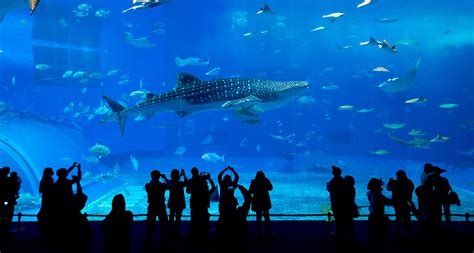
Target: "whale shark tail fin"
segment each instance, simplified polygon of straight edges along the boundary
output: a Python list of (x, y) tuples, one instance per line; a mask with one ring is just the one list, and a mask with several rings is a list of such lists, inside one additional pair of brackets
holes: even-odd
[(127, 108), (116, 101), (104, 95), (101, 97), (106, 101), (112, 112), (101, 121), (101, 123), (108, 121), (117, 120), (119, 124), (121, 136), (123, 137), (125, 126), (126, 121), (128, 117), (128, 116), (123, 115), (122, 112)]

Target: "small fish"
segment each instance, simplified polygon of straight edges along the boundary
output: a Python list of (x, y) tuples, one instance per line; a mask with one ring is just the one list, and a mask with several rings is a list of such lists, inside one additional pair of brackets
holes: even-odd
[(95, 16), (101, 18), (106, 18), (106, 17), (110, 16), (110, 11), (105, 11), (107, 10), (99, 9), (101, 10), (97, 10), (95, 13)]
[(340, 110), (354, 110), (354, 106), (350, 105), (342, 105), (337, 108)]
[(361, 108), (363, 109), (357, 109), (356, 112), (361, 113), (368, 113), (373, 111), (375, 109), (373, 108), (367, 109)]
[(435, 143), (446, 142), (450, 140), (452, 138), (445, 136), (443, 136), (439, 134), (436, 134), (438, 135), (434, 138), (430, 140), (430, 142)]
[(66, 20), (62, 18), (58, 20), (58, 21), (63, 28), (67, 28), (68, 26), (68, 24)]
[(134, 170), (137, 171), (138, 171), (139, 167), (137, 159), (131, 155), (130, 156), (130, 161)]
[(394, 129), (394, 130), (403, 128), (406, 124), (407, 123), (392, 123), (390, 124), (384, 123), (383, 126), (390, 129)]
[(204, 153), (201, 158), (206, 161), (208, 162), (217, 163), (215, 162), (219, 161), (225, 162), (225, 155), (220, 156), (215, 152), (211, 152), (207, 153)]
[(317, 27), (311, 30), (311, 32), (314, 32), (323, 30), (326, 28), (324, 26), (321, 26)]
[(14, 86), (16, 85), (16, 77), (14, 74), (11, 79), (11, 85)]
[(343, 16), (344, 14), (345, 13), (337, 12), (336, 13), (326, 14), (328, 15), (323, 15), (322, 18), (328, 18), (331, 23), (336, 21), (337, 19), (338, 18)]
[(177, 150), (173, 153), (177, 155), (181, 155), (185, 153), (186, 149), (184, 146), (179, 146), (175, 149)]
[(205, 73), (206, 76), (215, 76), (219, 75), (220, 69), (219, 67), (216, 67)]
[(86, 73), (82, 71), (77, 71), (71, 76), (74, 78), (81, 78), (85, 77)]
[(240, 147), (246, 147), (248, 144), (248, 139), (249, 138), (245, 137), (240, 141)]
[(408, 104), (421, 104), (427, 102), (428, 100), (422, 96), (421, 96), (419, 97), (418, 97), (406, 100), (405, 103)]
[(134, 90), (136, 91), (132, 91), (129, 95), (129, 96), (133, 97), (137, 96), (142, 98), (142, 99), (146, 98), (146, 97), (149, 92), (150, 91), (144, 90)]
[(104, 75), (100, 73), (95, 72), (90, 74), (89, 73), (88, 77), (94, 79), (100, 79), (104, 77)]
[(84, 3), (79, 5), (75, 8), (78, 10), (83, 11), (88, 11), (93, 8), (92, 7), (92, 6)]
[(250, 32), (246, 32), (248, 33), (244, 33), (243, 36), (246, 37), (250, 36), (254, 33)]
[(270, 134), (271, 137), (278, 140), (290, 140), (288, 139), (290, 138), (286, 137), (280, 135), (276, 135)]
[(320, 89), (325, 90), (335, 90), (339, 89), (339, 86), (338, 86), (334, 84), (327, 84), (325, 85)]
[(41, 71), (46, 71), (51, 70), (51, 67), (49, 65), (45, 64), (38, 64), (35, 66), (36, 70)]
[(80, 92), (83, 94), (85, 94), (87, 91), (87, 87), (83, 87), (82, 91)]
[(89, 155), (91, 156), (87, 156), (82, 159), (88, 163), (99, 163), (99, 158), (95, 156)]
[(120, 85), (128, 85), (131, 81), (132, 80), (125, 79), (123, 80), (121, 80), (117, 83)]
[(440, 108), (447, 109), (451, 109), (456, 108), (460, 105), (452, 103), (451, 103), (445, 103), (447, 104), (443, 104), (439, 105)]
[(107, 72), (107, 76), (110, 76), (108, 77), (119, 75), (117, 74), (121, 71), (119, 70), (111, 70)]
[(100, 159), (102, 157), (106, 156), (110, 154), (110, 150), (107, 146), (99, 144), (96, 143), (95, 145), (90, 148), (89, 149), (90, 152), (94, 154)]
[(390, 72), (387, 68), (383, 67), (379, 66), (381, 67), (377, 67), (373, 69), (372, 70), (372, 71), (377, 72)]
[(117, 163), (116, 163), (113, 169), (113, 174), (117, 176), (118, 175), (120, 174), (121, 168), (119, 164)]
[(256, 149), (257, 152), (260, 152), (261, 150), (262, 149), (260, 144), (257, 144)]
[(356, 6), (356, 8), (360, 8), (364, 6), (366, 6), (372, 3), (373, 2), (377, 1), (375, 0), (376, 1), (368, 0), (364, 0), (364, 1)]
[(338, 50), (345, 50), (350, 49), (353, 47), (349, 45), (343, 46), (338, 46), (340, 45), (337, 46)]
[(63, 79), (71, 77), (73, 75), (73, 71), (71, 70), (67, 70), (67, 72), (66, 70), (62, 76), (62, 78), (65, 78)]
[(386, 150), (378, 150), (374, 151), (370, 151), (370, 153), (377, 155), (385, 155), (390, 154), (390, 152)]
[(411, 129), (408, 134), (414, 136), (421, 136), (426, 134), (426, 132), (422, 130), (419, 130)]
[(226, 115), (225, 114), (222, 118), (223, 121), (229, 121), (230, 119), (230, 117)]
[(385, 23), (392, 23), (398, 21), (398, 19), (394, 18), (383, 18), (379, 19), (375, 19), (376, 22)]
[(316, 104), (316, 103), (315, 99), (311, 96), (303, 96), (297, 99), (297, 103), (302, 106), (310, 106)]

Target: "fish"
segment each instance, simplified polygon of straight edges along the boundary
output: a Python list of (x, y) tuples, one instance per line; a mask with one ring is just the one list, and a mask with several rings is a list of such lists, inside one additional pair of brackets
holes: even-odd
[(16, 85), (16, 77), (14, 74), (11, 79), (11, 85), (14, 86)]
[(86, 76), (86, 73), (82, 71), (77, 71), (71, 76), (74, 78), (82, 78)]
[(125, 32), (124, 35), (125, 42), (135, 47), (140, 48), (148, 48), (155, 47), (156, 45), (156, 44), (150, 41), (150, 37), (149, 36), (137, 38), (131, 33), (129, 32)]
[(134, 90), (136, 91), (132, 91), (129, 95), (129, 96), (133, 97), (137, 96), (143, 98), (141, 99), (145, 99), (147, 95), (150, 92), (146, 90)]
[(101, 103), (99, 107), (95, 109), (94, 113), (97, 115), (102, 115), (107, 114), (111, 111), (110, 110), (101, 100), (100, 104)]
[(261, 150), (262, 149), (260, 144), (257, 144), (256, 149), (257, 152), (260, 152)]
[(308, 95), (309, 96), (302, 96), (296, 100), (299, 105), (304, 106), (310, 106), (316, 104), (316, 102), (314, 98), (312, 96)]
[(326, 28), (324, 26), (321, 26), (317, 27), (311, 30), (311, 32), (314, 32), (323, 30)]
[(177, 155), (181, 155), (185, 153), (186, 149), (184, 146), (179, 146), (175, 149), (177, 150), (173, 153)]
[(205, 73), (206, 76), (215, 76), (219, 75), (220, 69), (219, 67), (216, 67)]
[(126, 85), (130, 83), (132, 81), (128, 79), (123, 79), (125, 80), (121, 80), (117, 83), (120, 85)]
[(66, 79), (67, 78), (71, 77), (73, 75), (73, 71), (71, 70), (67, 70), (67, 72), (66, 70), (62, 76), (62, 78)]
[(100, 73), (94, 72), (95, 73), (90, 73), (88, 76), (89, 78), (94, 79), (101, 79), (105, 76), (104, 75)]
[(52, 69), (49, 65), (45, 64), (37, 64), (35, 67), (36, 70), (41, 71), (47, 71)]
[(394, 141), (402, 145), (407, 146), (411, 148), (423, 148), (421, 149), (427, 148), (433, 143), (429, 140), (424, 139), (416, 138), (412, 140), (408, 141), (403, 140), (397, 137), (390, 134), (389, 133), (389, 137)]
[(85, 94), (87, 90), (87, 87), (83, 87), (82, 91), (80, 92), (83, 94)]
[(58, 20), (59, 24), (64, 28), (67, 28), (68, 26), (68, 24), (66, 20), (62, 18)]
[(121, 170), (121, 166), (117, 163), (116, 163), (113, 169), (113, 174), (116, 176), (120, 174)]
[(425, 135), (428, 133), (425, 131), (421, 130), (411, 129), (408, 134), (414, 136), (420, 136)]
[(202, 142), (202, 144), (206, 145), (212, 143), (213, 141), (213, 136), (211, 135), (207, 135), (206, 137)]
[(109, 76), (109, 77), (119, 75), (117, 74), (121, 71), (119, 70), (111, 70), (109, 71), (108, 71), (106, 75)]
[(365, 46), (369, 45), (370, 46), (375, 46), (379, 47), (383, 42), (377, 40), (372, 37), (370, 37), (370, 39), (368, 41), (360, 42), (360, 46)]
[(225, 162), (225, 154), (224, 154), (221, 156), (214, 152), (207, 152), (209, 153), (205, 153), (200, 157), (207, 162), (210, 162), (215, 163), (219, 161)]
[(424, 96), (420, 96), (418, 97), (406, 100), (404, 103), (409, 104), (420, 104), (424, 103), (428, 101), (429, 100), (423, 97)]
[(248, 139), (249, 138), (245, 137), (240, 141), (240, 147), (246, 147), (248, 144)]
[(355, 111), (359, 113), (368, 113), (373, 111), (374, 110), (376, 109), (372, 108), (367, 109), (361, 108), (363, 109), (356, 109)]
[(377, 87), (384, 91), (388, 93), (396, 93), (405, 91), (409, 89), (413, 86), (415, 82), (415, 78), (420, 64), (421, 59), (418, 59), (414, 67), (404, 75), (401, 77), (397, 77), (391, 78), (384, 82), (378, 85)]
[(256, 15), (265, 14), (275, 14), (275, 12), (266, 4), (265, 3), (263, 7), (261, 7), (257, 12), (256, 10)]
[(392, 47), (388, 41), (384, 39), (381, 45), (379, 45), (379, 48), (388, 50), (388, 51), (392, 53), (396, 53), (399, 51), (396, 49), (396, 45), (393, 45)]
[(398, 21), (398, 19), (396, 18), (382, 18), (378, 19), (375, 19), (376, 22), (383, 23), (392, 23)]
[(344, 46), (341, 46), (337, 45), (338, 50), (345, 50), (353, 48), (351, 47), (353, 46), (348, 45)]
[(447, 103), (439, 105), (439, 108), (447, 109), (451, 109), (459, 107), (459, 105), (458, 104), (450, 103)]
[(97, 10), (95, 13), (95, 16), (101, 18), (106, 18), (106, 17), (110, 16), (110, 11), (105, 11), (107, 10), (99, 9), (101, 10)]
[(92, 6), (88, 4), (84, 3), (79, 5), (76, 7), (77, 10), (82, 11), (88, 11), (92, 9)]
[(325, 85), (320, 89), (325, 90), (335, 90), (339, 89), (339, 86), (338, 86), (334, 84), (327, 84)]
[(353, 110), (354, 108), (354, 106), (350, 105), (342, 105), (337, 108), (340, 110)]
[(133, 0), (133, 4), (140, 3), (139, 5), (135, 5), (129, 8), (122, 11), (122, 13), (125, 13), (129, 11), (134, 10), (145, 9), (152, 8), (160, 6), (169, 2), (169, 0)]
[(386, 155), (391, 153), (387, 150), (376, 150), (374, 151), (370, 151), (371, 154), (380, 155)]
[(99, 163), (99, 158), (96, 156), (89, 155), (89, 156), (84, 157), (83, 160), (88, 163)]
[(360, 8), (364, 6), (366, 6), (374, 2), (376, 2), (376, 0), (364, 0), (364, 1), (356, 6), (356, 8)]
[(397, 46), (399, 45), (414, 46), (419, 46), (420, 44), (419, 42), (411, 39), (401, 39), (403, 40), (399, 40), (395, 42), (396, 47)]
[(384, 123), (383, 126), (387, 128), (396, 130), (405, 127), (406, 123), (395, 123), (387, 124), (389, 123)]
[(305, 92), (309, 87), (309, 82), (305, 81), (289, 81), (285, 82), (247, 78), (226, 78), (203, 81), (192, 75), (187, 73), (180, 73), (177, 77), (176, 86), (170, 91), (157, 95), (148, 92), (146, 101), (141, 102), (131, 107), (127, 108), (110, 98), (104, 95), (102, 97), (107, 103), (114, 113), (103, 119), (102, 122), (114, 119), (118, 120), (121, 134), (123, 136), (126, 120), (129, 116), (141, 114), (148, 115), (148, 119), (158, 112), (175, 112), (178, 116), (183, 117), (196, 112), (211, 110), (228, 109), (234, 109), (243, 106), (255, 105), (264, 110), (278, 108), (288, 103)]
[(243, 36), (246, 37), (250, 36), (254, 33), (250, 32), (246, 32), (248, 33), (244, 33)]
[(446, 142), (448, 141), (452, 138), (445, 136), (443, 136), (439, 134), (437, 134), (436, 137), (435, 137), (429, 141), (433, 143)]
[(107, 146), (99, 144), (96, 143), (96, 144), (88, 149), (91, 153), (95, 154), (99, 159), (110, 154), (110, 150)]
[(176, 57), (175, 59), (175, 63), (176, 65), (181, 67), (184, 66), (206, 66), (210, 64), (210, 60), (203, 60), (200, 58), (194, 57), (188, 58), (184, 58)]
[(338, 18), (344, 16), (344, 13), (338, 12), (334, 12), (336, 13), (326, 14), (328, 15), (323, 15), (322, 18), (328, 18), (331, 23), (335, 22)]
[(372, 71), (377, 72), (390, 72), (387, 68), (383, 67), (379, 66), (381, 67), (377, 67), (373, 69), (372, 70)]
[(290, 138), (284, 136), (278, 135), (276, 135), (270, 134), (271, 137), (278, 140), (289, 140)]
[(136, 171), (138, 171), (139, 167), (138, 162), (136, 158), (134, 156), (130, 155), (130, 161), (132, 165), (132, 168)]

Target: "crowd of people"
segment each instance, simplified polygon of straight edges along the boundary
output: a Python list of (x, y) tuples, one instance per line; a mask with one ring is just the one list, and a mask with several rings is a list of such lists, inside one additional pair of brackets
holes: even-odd
[[(257, 236), (272, 235), (269, 211), (272, 207), (270, 193), (273, 189), (273, 185), (263, 171), (258, 171), (248, 188), (239, 183), (239, 175), (235, 169), (229, 166), (218, 173), (218, 188), (208, 172), (201, 172), (195, 167), (191, 169), (191, 177), (188, 178), (184, 169), (172, 169), (169, 177), (157, 170), (150, 171), (150, 182), (145, 184), (148, 205), (146, 221), (145, 249), (152, 249), (157, 218), (160, 229), (160, 241), (163, 245), (171, 238), (181, 238), (181, 220), (183, 211), (186, 207), (185, 194), (190, 194), (190, 225), (192, 238), (199, 242), (207, 242), (210, 226), (210, 215), (209, 210), (211, 199), (218, 202), (219, 216), (216, 229), (221, 242), (226, 245), (227, 240), (245, 241), (248, 236), (247, 216), (251, 209), (256, 215)], [(382, 179), (371, 178), (367, 184), (369, 207), (368, 229), (370, 241), (380, 241), (387, 237), (389, 220), (385, 213), (385, 205), (393, 206), (395, 213), (396, 231), (397, 237), (409, 237), (412, 233), (411, 213), (419, 220), (419, 231), (429, 231), (440, 226), (443, 212), (448, 227), (450, 223), (450, 205), (455, 204), (460, 205), (459, 199), (442, 173), (447, 171), (428, 163), (424, 167), (420, 185), (416, 188), (404, 170), (397, 170), (395, 178), (390, 178), (386, 186), (387, 190), (391, 192), (391, 198), (384, 196)], [(43, 242), (47, 245), (56, 244), (60, 242), (70, 245), (72, 241), (85, 242), (91, 237), (92, 233), (87, 217), (81, 212), (87, 201), (87, 196), (83, 193), (81, 183), (82, 175), (81, 164), (75, 163), (70, 167), (57, 169), (55, 181), (53, 168), (45, 168), (40, 183), (39, 192), (42, 196), (41, 207), (37, 217)], [(356, 202), (355, 180), (351, 175), (342, 176), (342, 169), (332, 165), (333, 178), (326, 185), (336, 226), (336, 238), (351, 241), (353, 220), (359, 216), (359, 207)], [(128, 252), (131, 247), (129, 233), (133, 225), (133, 214), (126, 209), (126, 202), (123, 194), (117, 194), (112, 201), (112, 209), (102, 223), (105, 239), (106, 252)], [(0, 168), (1, 225), (6, 229), (11, 223), (22, 180), (16, 172), (11, 172), (9, 167)], [(243, 202), (239, 204), (235, 195), (236, 189), (243, 196)], [(418, 197), (418, 208), (413, 201), (413, 191)], [(68, 177), (76, 167), (78, 173)], [(74, 245), (87, 245), (87, 243), (74, 243)], [(167, 204), (165, 194), (169, 190)], [(72, 190), (75, 184), (76, 191)]]
[[(457, 195), (452, 189), (447, 178), (440, 175), (447, 171), (426, 162), (423, 169), (419, 186), (415, 188), (414, 184), (407, 176), (405, 170), (397, 170), (395, 179), (391, 177), (386, 186), (387, 190), (391, 192), (391, 199), (383, 194), (383, 180), (378, 178), (371, 178), (367, 185), (367, 195), (369, 203), (368, 231), (370, 241), (379, 242), (387, 237), (389, 219), (385, 213), (385, 205), (393, 206), (395, 213), (395, 221), (397, 238), (406, 238), (412, 236), (413, 229), (411, 220), (412, 214), (418, 219), (418, 229), (422, 234), (437, 231), (441, 226), (443, 212), (448, 227), (451, 219), (450, 205), (460, 205), (460, 201)], [(336, 235), (339, 239), (350, 240), (352, 236), (352, 225), (353, 219), (359, 216), (359, 208), (355, 201), (355, 181), (353, 177), (349, 176), (342, 177), (342, 169), (336, 166), (332, 166), (333, 177), (327, 184), (327, 190), (330, 194), (331, 207), (336, 225)], [(417, 195), (418, 203), (418, 209), (413, 201), (413, 191)]]

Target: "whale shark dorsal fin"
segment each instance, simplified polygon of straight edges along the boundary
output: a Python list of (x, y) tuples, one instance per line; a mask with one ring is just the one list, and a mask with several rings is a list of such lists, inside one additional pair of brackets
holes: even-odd
[(177, 79), (175, 89), (178, 88), (190, 85), (192, 85), (200, 83), (201, 81), (200, 79), (188, 73), (180, 73), (177, 75)]

